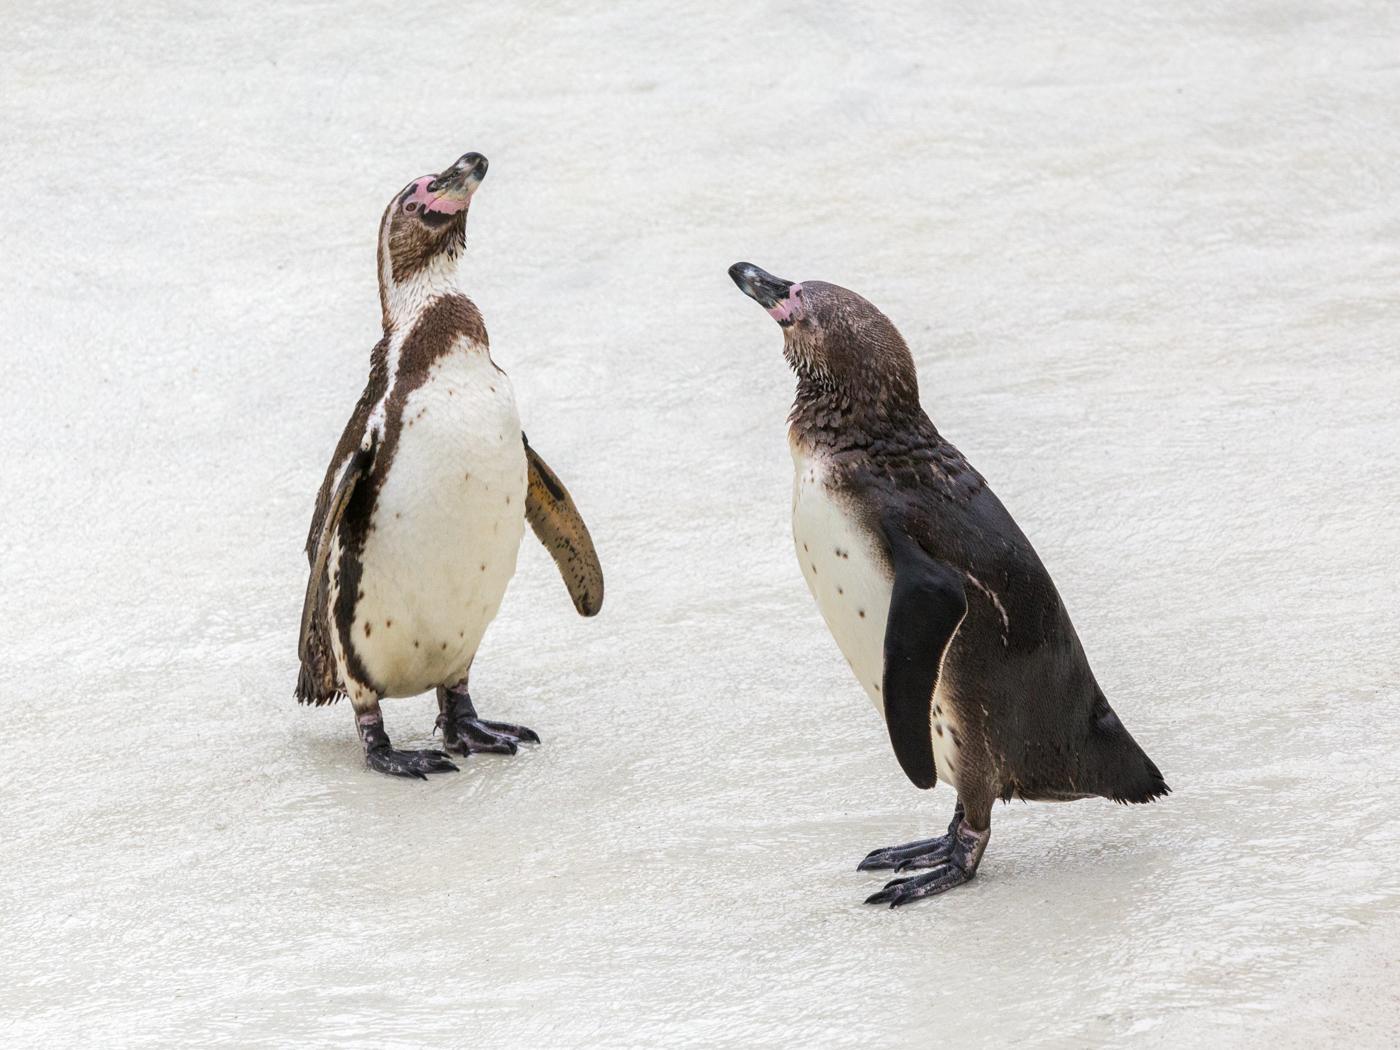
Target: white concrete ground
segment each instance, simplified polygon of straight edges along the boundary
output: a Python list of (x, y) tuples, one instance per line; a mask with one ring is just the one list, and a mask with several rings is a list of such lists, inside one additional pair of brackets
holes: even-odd
[[(664, 4), (88, 4), (10, 0), (0, 36), (0, 440), (0, 690), (6, 715), (0, 777), (0, 1042), (7, 1046), (972, 1047), (1395, 1045), (1400, 944), (1400, 421), (1400, 9), (1389, 3)], [(882, 305), (916, 349), (929, 413), (987, 476), (1051, 566), (1106, 692), (1177, 792), (1155, 806), (1004, 806), (976, 884), (896, 913), (860, 905), (880, 880), (853, 870), (867, 850), (941, 828), (953, 798), (911, 789), (806, 593), (790, 549), (784, 415), (792, 389), (775, 328), (724, 274), (741, 257), (785, 275), (846, 283)], [(532, 542), (473, 678), (482, 712), (535, 726), (545, 746), (421, 785), (365, 772), (347, 709), (301, 710), (292, 701), (305, 531), (316, 487), (378, 337), (373, 231), (392, 191), (471, 148), (492, 160), (470, 220), (470, 282), (535, 444), (573, 488), (606, 560), (608, 604), (596, 622), (576, 618), (545, 554)], [(396, 742), (428, 744), (434, 705), (427, 697), (386, 706)]]

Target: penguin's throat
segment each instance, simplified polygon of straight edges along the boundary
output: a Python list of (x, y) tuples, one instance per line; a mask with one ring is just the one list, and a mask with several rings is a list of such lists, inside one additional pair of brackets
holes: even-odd
[(385, 322), (386, 330), (408, 330), (425, 311), (444, 298), (463, 294), (459, 279), (457, 253), (441, 252), (429, 260), (427, 264), (400, 280), (391, 282), (386, 297)]
[(826, 372), (798, 372), (798, 388), (788, 420), (792, 438), (811, 450), (831, 452), (916, 447), (937, 439), (936, 433), (919, 403), (917, 394), (891, 388), (842, 382)]

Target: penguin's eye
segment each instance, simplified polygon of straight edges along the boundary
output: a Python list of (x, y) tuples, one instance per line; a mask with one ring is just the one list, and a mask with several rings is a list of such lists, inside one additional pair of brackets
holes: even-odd
[(409, 200), (403, 206), (403, 211), (407, 214), (414, 214), (419, 208), (419, 204), (417, 201)]

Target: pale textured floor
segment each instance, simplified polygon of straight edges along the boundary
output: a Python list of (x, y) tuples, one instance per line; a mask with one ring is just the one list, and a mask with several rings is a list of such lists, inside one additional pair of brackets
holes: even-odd
[[(6, 715), (0, 778), (0, 1041), (9, 1046), (960, 1047), (1386, 1043), (1395, 1033), (1400, 890), (1400, 421), (1400, 11), (1393, 4), (1037, 3), (853, 10), (846, 4), (567, 5), (528, 13), (514, 4), (85, 5), (10, 2), (0, 40), (0, 438), (0, 689)], [(742, 257), (787, 276), (846, 283), (882, 305), (916, 348), (930, 414), (986, 474), (1054, 572), (1105, 690), (1177, 790), (1163, 805), (1005, 806), (974, 886), (896, 913), (860, 906), (879, 880), (853, 871), (865, 851), (942, 827), (952, 798), (910, 789), (804, 589), (787, 537), (790, 470), (782, 422), (791, 391), (776, 330), (724, 275)], [(470, 148), (493, 162), (471, 218), (470, 282), (535, 443), (575, 491), (610, 573), (603, 616), (579, 621), (541, 549), (531, 545), (473, 678), (482, 711), (535, 726), (546, 746), (419, 785), (366, 773), (346, 709), (301, 710), (291, 701), (306, 522), (323, 467), (361, 383), (377, 328), (373, 231), (390, 192)], [(434, 710), (428, 698), (388, 706), (396, 741), (426, 744)]]

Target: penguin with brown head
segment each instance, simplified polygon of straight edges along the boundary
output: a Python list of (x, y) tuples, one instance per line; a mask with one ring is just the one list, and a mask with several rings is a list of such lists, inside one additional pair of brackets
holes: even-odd
[(867, 901), (896, 906), (953, 888), (974, 877), (989, 839), (992, 805), (997, 798), (1062, 801), (1101, 796), (1120, 802), (1144, 803), (1169, 793), (1161, 773), (1124, 727), (1097, 684), (1062, 600), (1034, 549), (979, 473), (939, 434), (920, 404), (916, 367), (906, 343), (889, 319), (860, 295), (827, 282), (784, 280), (745, 262), (728, 271), (739, 288), (765, 308), (782, 328), (785, 356), (798, 380), (788, 441), (794, 461), (793, 532), (799, 564), (824, 620), (867, 694), (883, 717), (896, 758), (911, 782), (926, 790), (942, 779), (958, 793), (946, 835), (871, 852), (859, 870), (925, 871), (891, 881)]

